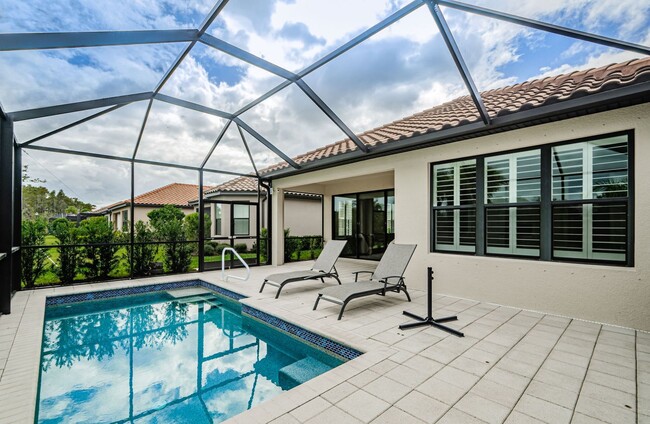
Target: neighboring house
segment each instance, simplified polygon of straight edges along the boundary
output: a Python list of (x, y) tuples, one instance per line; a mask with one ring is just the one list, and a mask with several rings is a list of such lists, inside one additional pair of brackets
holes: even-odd
[(281, 230), (287, 226), (287, 192), (311, 192), (324, 196), (324, 239), (349, 239), (347, 255), (359, 258), (377, 258), (393, 238), (399, 243), (414, 243), (418, 246), (406, 274), (408, 286), (424, 290), (428, 265), (435, 270), (434, 290), (439, 293), (650, 330), (650, 216), (650, 191), (644, 183), (650, 180), (650, 168), (644, 164), (650, 157), (650, 58), (531, 81), (480, 93), (491, 120), (485, 125), (469, 95), (358, 135), (370, 150), (365, 154), (349, 138), (293, 158), (302, 167), (297, 170), (284, 163), (263, 170), (263, 177), (272, 183), (273, 264), (283, 263)]
[[(245, 240), (256, 235), (257, 228), (257, 210), (259, 206), (260, 229), (268, 227), (268, 197), (265, 189), (261, 188), (258, 199), (258, 183), (255, 177), (239, 177), (206, 190), (204, 198), (205, 202), (204, 208), (211, 221), (211, 237), (216, 238), (226, 238), (233, 236), (250, 244), (251, 240)], [(322, 195), (300, 192), (287, 192), (285, 196), (284, 223), (286, 228), (290, 229), (290, 235), (299, 236), (322, 235), (323, 227)], [(196, 195), (190, 203), (198, 211)]]
[[(191, 199), (196, 199), (199, 191), (198, 185), (177, 183), (173, 183), (134, 197), (134, 210), (135, 222), (139, 221), (148, 222), (148, 213), (153, 210), (168, 204), (178, 206), (186, 215), (194, 212), (194, 208), (188, 203)], [(130, 207), (130, 198), (95, 210), (94, 213), (107, 216), (115, 231), (127, 231), (131, 214)], [(204, 192), (211, 189), (214, 187), (205, 187)]]

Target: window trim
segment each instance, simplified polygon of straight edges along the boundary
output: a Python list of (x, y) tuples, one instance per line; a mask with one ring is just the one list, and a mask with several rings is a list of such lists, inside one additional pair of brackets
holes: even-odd
[[(568, 263), (581, 263), (595, 265), (607, 265), (621, 267), (634, 267), (635, 249), (635, 242), (634, 238), (635, 230), (634, 210), (635, 202), (635, 129), (611, 132), (573, 139), (565, 139), (554, 143), (538, 144), (520, 148), (500, 151), (487, 154), (460, 157), (430, 163), (428, 184), (430, 184), (429, 197), (429, 252), (459, 255), (467, 255)], [(481, 190), (477, 190), (476, 199), (476, 248), (474, 252), (435, 249), (435, 225), (434, 166), (476, 159), (477, 188), (484, 185), (484, 167), (486, 158), (534, 150), (538, 148), (541, 152), (541, 170), (540, 205), (540, 255), (536, 257), (508, 254), (486, 253), (486, 246), (487, 229), (485, 223), (486, 208), (484, 194)], [(627, 136), (628, 150), (628, 194), (626, 198), (598, 199), (588, 199), (575, 201), (552, 201), (552, 148), (577, 143), (600, 140), (617, 136)], [(602, 259), (586, 259), (554, 257), (553, 252), (553, 236), (552, 209), (555, 204), (570, 204), (574, 202), (582, 204), (586, 202), (593, 203), (616, 203), (627, 202), (626, 261), (617, 261)], [(508, 204), (497, 204), (502, 207)]]

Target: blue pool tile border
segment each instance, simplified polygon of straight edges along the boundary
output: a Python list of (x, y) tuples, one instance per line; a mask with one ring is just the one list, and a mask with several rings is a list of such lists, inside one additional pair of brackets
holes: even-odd
[(260, 320), (272, 326), (299, 338), (327, 351), (348, 360), (352, 360), (363, 354), (362, 352), (334, 341), (276, 317), (244, 304), (242, 304), (242, 312)]
[(247, 297), (238, 293), (225, 289), (213, 284), (197, 279), (177, 282), (161, 283), (156, 284), (98, 291), (92, 292), (46, 297), (46, 306), (57, 305), (118, 297), (151, 292), (190, 287), (202, 287), (213, 291), (235, 300), (240, 300)]

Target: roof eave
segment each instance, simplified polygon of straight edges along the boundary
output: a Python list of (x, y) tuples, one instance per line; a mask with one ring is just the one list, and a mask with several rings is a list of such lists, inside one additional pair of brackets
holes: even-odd
[(489, 126), (480, 121), (399, 140), (373, 146), (367, 154), (358, 150), (301, 164), (301, 169), (286, 168), (263, 175), (262, 179), (271, 180), (338, 166), (384, 156), (488, 135), (585, 115), (650, 102), (650, 82), (637, 84), (593, 94), (552, 104), (493, 118)]

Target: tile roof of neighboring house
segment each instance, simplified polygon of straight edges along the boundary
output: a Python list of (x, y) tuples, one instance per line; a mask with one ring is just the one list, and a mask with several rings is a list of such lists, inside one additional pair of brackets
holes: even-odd
[[(242, 176), (218, 185), (204, 192), (208, 194), (219, 192), (257, 192), (258, 186), (256, 178)], [(193, 198), (196, 199), (196, 196)]]
[[(206, 195), (218, 193), (220, 194), (237, 193), (248, 193), (246, 192), (256, 193), (258, 189), (258, 185), (257, 178), (253, 177), (242, 176), (213, 187), (205, 191)], [(311, 193), (293, 192), (284, 193), (289, 196), (298, 197), (320, 199), (320, 195)], [(195, 202), (198, 200), (195, 196), (191, 202)], [(266, 190), (262, 187), (263, 194)]]
[[(189, 207), (189, 201), (197, 198), (198, 185), (192, 184), (172, 183), (137, 196), (134, 199), (134, 205), (139, 206), (161, 206), (169, 204), (181, 207)], [(94, 212), (104, 212), (121, 205), (130, 205), (130, 199), (127, 199), (98, 209)], [(209, 186), (204, 188), (204, 192), (211, 190), (215, 187)]]
[[(482, 92), (481, 97), (491, 117), (502, 116), (610, 90), (644, 82), (650, 81), (650, 58), (642, 58), (586, 70), (528, 81), (514, 85)], [(359, 134), (359, 138), (367, 145), (372, 146), (393, 142), (424, 134), (464, 125), (479, 121), (480, 117), (472, 99), (467, 95), (450, 101), (380, 127)], [(305, 153), (293, 158), (299, 165), (357, 150), (357, 147), (349, 138)], [(266, 168), (260, 172), (265, 174), (285, 168), (289, 166), (285, 161)]]

